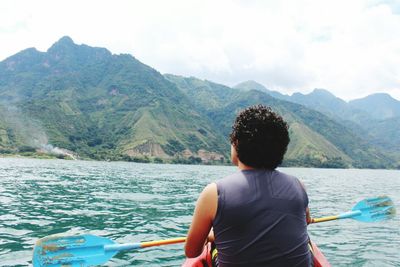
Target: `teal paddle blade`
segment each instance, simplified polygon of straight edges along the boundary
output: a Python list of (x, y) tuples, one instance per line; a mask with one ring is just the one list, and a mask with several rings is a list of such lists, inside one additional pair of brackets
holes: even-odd
[(43, 238), (37, 241), (34, 249), (33, 260), (33, 267), (59, 267), (63, 266), (74, 267), (83, 267), (100, 265), (104, 263), (114, 256), (118, 251), (107, 251), (103, 248), (107, 245), (116, 244), (115, 242), (109, 239), (92, 235), (66, 236), (53, 235), (48, 237)]
[(368, 198), (363, 200), (357, 203), (352, 209), (352, 211), (359, 211), (362, 213), (352, 218), (359, 221), (368, 222), (376, 222), (389, 219), (395, 216), (396, 212), (394, 205), (392, 201), (389, 197), (385, 196), (380, 196), (382, 197)]

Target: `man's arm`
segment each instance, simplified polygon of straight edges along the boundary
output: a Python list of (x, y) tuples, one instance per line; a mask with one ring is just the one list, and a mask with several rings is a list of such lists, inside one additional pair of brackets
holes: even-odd
[(187, 257), (191, 258), (199, 256), (203, 250), (206, 241), (212, 227), (212, 222), (215, 216), (217, 209), (218, 198), (217, 193), (217, 187), (215, 183), (211, 183), (204, 188), (198, 199), (195, 209), (191, 225), (190, 227), (185, 245), (185, 253)]

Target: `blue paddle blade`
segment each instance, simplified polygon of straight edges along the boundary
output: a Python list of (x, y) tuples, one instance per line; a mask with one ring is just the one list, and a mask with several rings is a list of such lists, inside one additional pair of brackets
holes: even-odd
[(59, 267), (63, 266), (74, 267), (83, 267), (100, 265), (104, 263), (114, 256), (118, 251), (105, 251), (104, 248), (105, 245), (115, 244), (115, 242), (109, 239), (92, 235), (68, 236), (53, 235), (48, 237), (43, 238), (37, 241), (34, 249), (33, 262), (33, 267), (40, 267), (44, 266), (49, 267)]
[(362, 213), (352, 218), (359, 221), (368, 222), (375, 222), (384, 220), (389, 219), (395, 216), (396, 212), (394, 205), (392, 201), (389, 197), (385, 196), (380, 196), (382, 197), (369, 198), (359, 202), (352, 208), (352, 211), (359, 211)]

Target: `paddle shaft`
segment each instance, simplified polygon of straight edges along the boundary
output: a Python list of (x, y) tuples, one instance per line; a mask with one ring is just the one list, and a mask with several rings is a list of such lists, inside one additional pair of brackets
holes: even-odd
[(352, 218), (358, 216), (362, 214), (362, 212), (358, 210), (354, 211), (351, 211), (340, 214), (341, 215), (330, 216), (319, 218), (312, 218), (311, 223), (316, 223), (330, 221), (335, 220), (348, 218)]
[(167, 240), (150, 241), (137, 243), (117, 244), (104, 245), (104, 250), (107, 251), (120, 251), (124, 250), (137, 249), (156, 246), (167, 245), (172, 244), (181, 243), (185, 242), (186, 238), (187, 237), (179, 237), (181, 238), (165, 239)]

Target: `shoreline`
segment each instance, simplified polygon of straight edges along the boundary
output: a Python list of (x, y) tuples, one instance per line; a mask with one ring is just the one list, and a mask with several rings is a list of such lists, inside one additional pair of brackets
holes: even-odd
[[(234, 166), (230, 163), (221, 164), (211, 163), (198, 163), (180, 162), (176, 162), (168, 161), (170, 162), (151, 160), (146, 161), (139, 159), (138, 161), (130, 160), (101, 160), (89, 158), (74, 158), (57, 155), (43, 154), (28, 154), (30, 155), (24, 154), (0, 154), (0, 158), (30, 159), (49, 160), (56, 160), (79, 161), (106, 162), (130, 162), (148, 164), (159, 164), (182, 165), (187, 165), (210, 166)], [(325, 169), (348, 170), (400, 170), (400, 166), (397, 168), (359, 168), (352, 166), (346, 168), (338, 167), (314, 166), (287, 165), (283, 164), (277, 168), (306, 168)]]

